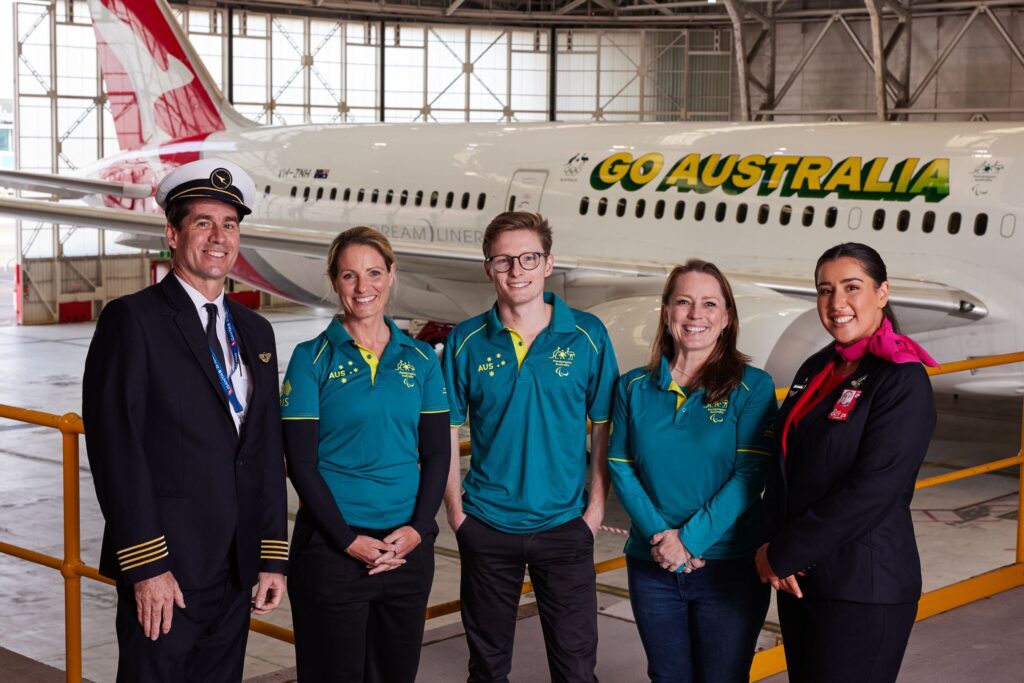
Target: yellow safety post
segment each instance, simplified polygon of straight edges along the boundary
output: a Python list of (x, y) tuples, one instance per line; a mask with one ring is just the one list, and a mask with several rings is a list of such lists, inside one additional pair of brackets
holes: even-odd
[[(1018, 500), (1017, 531), (1016, 562), (1019, 564), (1024, 563), (1024, 518), (1024, 485), (1024, 461), (1018, 467)], [(1024, 456), (1024, 402), (1022, 402), (1021, 442), (1018, 456)]]
[(64, 578), (65, 596), (66, 677), (68, 681), (80, 681), (82, 677), (81, 616), (81, 576), (79, 570), (81, 565), (80, 530), (79, 449), (79, 435), (75, 427), (80, 421), (76, 415), (69, 413), (60, 417), (59, 426), (62, 436), (63, 513), (64, 556), (60, 571)]

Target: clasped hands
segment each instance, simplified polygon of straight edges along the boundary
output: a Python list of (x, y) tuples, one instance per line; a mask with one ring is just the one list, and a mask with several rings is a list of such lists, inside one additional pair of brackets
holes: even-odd
[(706, 565), (701, 557), (693, 557), (681, 542), (678, 529), (667, 529), (654, 535), (651, 539), (651, 557), (664, 569), (674, 573), (681, 567), (685, 567), (682, 571), (688, 574)]
[(805, 576), (806, 572), (799, 572), (784, 578), (781, 578), (776, 575), (769, 562), (767, 556), (768, 543), (764, 543), (757, 551), (755, 555), (755, 564), (762, 583), (770, 583), (775, 590), (781, 590), (789, 593), (798, 598), (802, 598), (802, 593), (796, 576)]
[(352, 557), (363, 562), (371, 575), (382, 573), (396, 569), (406, 563), (405, 557), (421, 543), (421, 535), (412, 527), (407, 525), (396, 529), (383, 539), (378, 539), (360, 534), (344, 551)]

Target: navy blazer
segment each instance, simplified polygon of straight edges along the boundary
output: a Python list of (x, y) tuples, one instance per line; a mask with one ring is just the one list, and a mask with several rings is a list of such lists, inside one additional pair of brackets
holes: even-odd
[(287, 518), (285, 476), (278, 398), (278, 371), (274, 333), (269, 323), (259, 315), (225, 298), (237, 331), (242, 358), (249, 371), (252, 394), (240, 433), (235, 429), (228, 402), (214, 369), (205, 332), (193, 303), (175, 276), (169, 274), (158, 284), (110, 302), (101, 313), (87, 357), (83, 385), (83, 415), (88, 456), (105, 526), (100, 565), (102, 574), (132, 584), (170, 570), (183, 590), (204, 588), (215, 584), (229, 559), (244, 586), (254, 585), (258, 571), (285, 572), (287, 561)]
[[(867, 354), (855, 372), (804, 416), (788, 435), (787, 456), (782, 455), (783, 427), (801, 392), (835, 355), (833, 345), (810, 357), (799, 370), (776, 422), (777, 464), (769, 470), (764, 506), (769, 543), (768, 559), (775, 573), (782, 578), (804, 570), (808, 575), (797, 578), (806, 597), (883, 604), (918, 601), (921, 590), (921, 572), (910, 508), (915, 482), (937, 421), (931, 384), (923, 365), (916, 363), (897, 364)], [(862, 391), (845, 422), (828, 417), (846, 389)]]

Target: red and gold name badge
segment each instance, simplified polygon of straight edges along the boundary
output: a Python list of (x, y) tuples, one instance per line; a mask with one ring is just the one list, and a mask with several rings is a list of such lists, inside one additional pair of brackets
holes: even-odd
[(854, 408), (859, 397), (863, 393), (860, 390), (846, 389), (842, 393), (829, 414), (827, 419), (838, 421), (847, 421), (851, 412)]

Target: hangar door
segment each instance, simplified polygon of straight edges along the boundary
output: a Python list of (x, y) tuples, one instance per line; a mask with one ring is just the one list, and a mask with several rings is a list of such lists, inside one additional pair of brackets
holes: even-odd
[(539, 211), (545, 183), (548, 175), (546, 171), (539, 171), (521, 170), (515, 172), (511, 181), (506, 205), (509, 211), (528, 211), (535, 212)]

